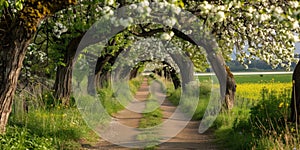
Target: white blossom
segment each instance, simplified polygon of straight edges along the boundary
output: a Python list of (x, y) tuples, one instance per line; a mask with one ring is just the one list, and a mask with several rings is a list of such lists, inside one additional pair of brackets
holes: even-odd
[(206, 10), (210, 10), (214, 7), (206, 1), (203, 3), (205, 4), (203, 8)]
[(144, 8), (140, 6), (137, 8), (137, 11), (142, 14), (144, 13)]
[(271, 17), (270, 15), (266, 14), (261, 14), (260, 16), (260, 20), (263, 21), (269, 20)]
[(174, 36), (174, 32), (172, 30), (170, 33), (171, 38), (172, 37)]
[(248, 9), (249, 14), (250, 13), (252, 13), (256, 10), (254, 9), (252, 9), (254, 8), (250, 6)]
[(217, 9), (220, 10), (225, 11), (225, 6), (221, 5), (222, 6), (218, 6)]
[(160, 38), (164, 40), (170, 40), (172, 37), (167, 33), (163, 33)]
[(108, 5), (113, 5), (114, 4), (114, 0), (108, 0)]
[(165, 25), (170, 26), (168, 27), (172, 27), (176, 24), (177, 20), (175, 18), (171, 17), (172, 18), (168, 18), (164, 21)]
[(137, 5), (135, 4), (131, 4), (129, 7), (129, 9), (136, 9), (137, 7)]
[(283, 11), (281, 7), (276, 7), (275, 10), (275, 12), (279, 14), (283, 13)]
[(300, 42), (300, 40), (297, 34), (296, 33), (293, 37), (293, 40), (296, 42)]
[(294, 8), (298, 8), (299, 6), (299, 2), (297, 1), (291, 1), (289, 2), (292, 7)]
[(218, 22), (222, 22), (225, 18), (225, 13), (223, 11), (219, 11), (217, 14)]
[(143, 7), (148, 7), (149, 5), (149, 4), (148, 0), (145, 0), (143, 1), (139, 4)]
[(297, 20), (293, 22), (293, 29), (295, 29), (299, 28), (299, 22)]
[(146, 7), (146, 13), (149, 14), (151, 13), (152, 9), (150, 7)]
[(176, 6), (177, 5), (172, 4), (171, 7), (172, 12), (173, 12), (178, 15), (181, 11), (181, 8)]

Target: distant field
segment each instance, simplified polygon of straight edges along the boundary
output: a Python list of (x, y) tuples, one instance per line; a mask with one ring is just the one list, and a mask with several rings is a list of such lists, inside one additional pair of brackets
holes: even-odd
[[(237, 83), (268, 83), (274, 81), (274, 82), (287, 83), (292, 82), (292, 74), (283, 74), (279, 75), (273, 74), (275, 75), (235, 75), (234, 77)], [(198, 78), (200, 82), (206, 80), (210, 80), (211, 76), (198, 76)]]

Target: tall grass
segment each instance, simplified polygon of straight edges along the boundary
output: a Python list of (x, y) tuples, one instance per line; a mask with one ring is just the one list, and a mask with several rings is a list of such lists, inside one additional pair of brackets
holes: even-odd
[[(218, 117), (215, 123), (216, 131), (216, 135), (218, 139), (226, 148), (235, 149), (295, 149), (293, 148), (299, 149), (299, 136), (297, 133), (297, 129), (295, 124), (288, 122), (289, 112), (289, 105), (291, 97), (291, 91), (289, 85), (285, 87), (280, 83), (276, 83), (272, 82), (264, 85), (258, 85), (262, 87), (258, 96), (256, 94), (254, 100), (250, 95), (254, 93), (250, 91), (248, 95), (238, 95), (234, 109), (231, 111), (222, 112)], [(249, 85), (242, 86), (240, 85), (238, 90), (245, 88), (249, 88)], [(275, 86), (283, 88), (280, 89), (271, 88)], [(254, 90), (252, 89), (243, 89), (246, 90)], [(259, 87), (255, 88), (259, 90)]]
[(169, 86), (167, 92), (168, 90), (168, 100), (170, 100), (174, 105), (178, 106), (181, 100), (182, 102), (183, 107), (185, 107), (183, 111), (190, 114), (191, 115), (190, 113), (193, 113), (192, 120), (201, 120), (204, 114), (208, 104), (210, 95), (211, 86), (213, 86), (207, 81), (203, 81), (205, 82), (200, 83), (200, 88), (198, 87), (200, 91), (199, 92), (199, 98), (197, 107), (195, 111), (196, 112), (188, 112), (194, 110), (188, 108), (189, 105), (193, 105), (197, 102), (193, 101), (191, 101), (190, 97), (186, 98), (182, 97), (181, 92), (182, 94), (181, 88), (175, 89)]
[[(82, 115), (76, 107), (73, 97), (71, 100), (71, 106), (62, 106), (59, 100), (55, 100), (51, 90), (41, 84), (37, 84), (30, 87), (28, 87), (19, 92), (16, 96), (14, 101), (12, 113), (9, 119), (6, 135), (0, 135), (0, 149), (48, 149), (83, 149), (82, 144), (87, 145), (94, 145), (99, 141), (99, 137), (91, 130), (82, 117)], [(115, 98), (111, 88), (103, 88), (98, 91), (99, 98), (106, 110), (110, 114), (116, 112), (124, 108)], [(128, 82), (132, 93), (136, 92), (141, 82), (141, 77)], [(85, 98), (85, 103), (89, 103), (89, 99)], [(102, 121), (106, 122), (104, 117)]]

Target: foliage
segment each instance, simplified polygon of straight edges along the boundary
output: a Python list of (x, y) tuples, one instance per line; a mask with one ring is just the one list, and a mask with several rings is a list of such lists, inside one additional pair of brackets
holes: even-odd
[(53, 139), (50, 137), (41, 137), (37, 135), (33, 132), (26, 128), (19, 127), (15, 126), (12, 126), (8, 127), (5, 135), (0, 135), (0, 149), (12, 149), (19, 150), (32, 149), (49, 150), (53, 149), (54, 150), (53, 145)]
[[(35, 148), (39, 149), (38, 145), (40, 145), (42, 149), (77, 149), (82, 146), (77, 142), (80, 139), (85, 139), (88, 141), (95, 142), (98, 138), (96, 134), (92, 132), (89, 128), (85, 123), (80, 114), (76, 108), (64, 108), (57, 106), (49, 110), (40, 109), (30, 110), (27, 115), (20, 111), (12, 115), (9, 121), (9, 127), (10, 127), (8, 132), (3, 140), (10, 139), (6, 141), (10, 143), (2, 143), (8, 146), (13, 146), (10, 141), (15, 139), (15, 145), (19, 144), (17, 149), (26, 149)], [(13, 134), (9, 133), (13, 131)], [(34, 145), (30, 145), (31, 142)]]
[[(299, 6), (298, 2), (294, 1), (273, 3), (269, 1), (258, 1), (253, 0), (249, 1), (226, 1), (211, 3), (206, 2), (208, 1), (200, 2), (201, 16), (207, 16), (206, 26), (213, 28), (212, 29), (218, 37), (217, 38), (218, 43), (222, 48), (222, 52), (231, 51), (235, 45), (238, 60), (242, 63), (251, 63), (251, 59), (255, 56), (265, 61), (270, 64), (275, 68), (280, 64), (284, 67), (291, 65), (291, 61), (296, 61), (293, 57), (295, 48), (293, 43), (298, 40), (297, 39), (293, 32), (299, 33), (299, 24), (298, 19), (299, 13), (297, 10)], [(245, 46), (248, 46), (248, 52), (244, 51)]]
[[(110, 115), (125, 108), (122, 104), (128, 104), (127, 103), (129, 99), (130, 100), (131, 96), (129, 96), (126, 90), (128, 89), (126, 88), (119, 88), (121, 89), (125, 92), (126, 92), (123, 96), (119, 96), (117, 100), (110, 86), (106, 88), (102, 88), (98, 90), (98, 95), (101, 102), (103, 106)], [(138, 77), (129, 81), (129, 86), (131, 93), (130, 93), (131, 95), (135, 94), (137, 90), (138, 90), (142, 82), (143, 77)], [(122, 102), (123, 103), (121, 104), (120, 102)]]
[(272, 132), (279, 132), (285, 128), (285, 124), (289, 113), (288, 110), (291, 97), (290, 95), (291, 91), (292, 90), (284, 90), (279, 93), (279, 92), (274, 91), (264, 88), (261, 95), (261, 99), (258, 104), (251, 108), (250, 114), (250, 121), (251, 121), (253, 125), (252, 130), (257, 134), (267, 133)]
[[(289, 110), (289, 104), (291, 97), (290, 85), (284, 86), (280, 83), (260, 83), (255, 86), (263, 87), (260, 92), (261, 93), (246, 92), (241, 95), (237, 93), (236, 105), (231, 112), (222, 112), (218, 117), (214, 125), (217, 128), (216, 135), (219, 141), (225, 146), (231, 149), (289, 149), (298, 148), (300, 139), (297, 134), (298, 130), (296, 125), (288, 122)], [(239, 90), (244, 90), (249, 88), (246, 83), (239, 86)], [(254, 95), (258, 94), (257, 98), (253, 99), (248, 98)]]

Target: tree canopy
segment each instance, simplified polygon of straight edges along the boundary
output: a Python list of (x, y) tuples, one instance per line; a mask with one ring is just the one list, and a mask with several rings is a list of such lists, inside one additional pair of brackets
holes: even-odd
[[(0, 87), (0, 104), (4, 104), (0, 108), (0, 119), (5, 121), (0, 122), (1, 133), (7, 121), (7, 117), (11, 110), (11, 104), (21, 67), (25, 64), (23, 71), (28, 74), (28, 70), (34, 70), (35, 74), (45, 76), (36, 64), (43, 64), (47, 75), (53, 78), (59, 73), (52, 70), (65, 70), (62, 74), (70, 74), (68, 67), (72, 68), (76, 50), (80, 40), (95, 23), (105, 23), (116, 28), (124, 28), (111, 38), (107, 44), (102, 45), (104, 52), (96, 56), (100, 58), (106, 58), (106, 63), (110, 68), (120, 52), (125, 50), (138, 40), (154, 37), (167, 42), (171, 42), (180, 48), (192, 61), (197, 70), (203, 70), (208, 66), (205, 62), (207, 56), (203, 49), (211, 48), (222, 62), (221, 56), (228, 60), (235, 49), (238, 61), (246, 67), (254, 59), (260, 59), (275, 67), (280, 66), (289, 69), (291, 63), (298, 61), (294, 56), (295, 42), (299, 40), (299, 33), (300, 5), (298, 1), (248, 0), (218, 0), (206, 1), (184, 0), (134, 0), (130, 1), (118, 0), (67, 0), (0, 0), (0, 83), (5, 86)], [(100, 28), (96, 34), (109, 35), (113, 33), (109, 28)], [(88, 40), (91, 42), (81, 48), (85, 48), (98, 42), (96, 37)], [(122, 6), (127, 6), (130, 11), (113, 14), (118, 10), (122, 10)], [(190, 37), (201, 37), (205, 39), (194, 39)], [(163, 16), (157, 13), (168, 14)], [(148, 22), (140, 22), (148, 19)], [(213, 45), (214, 41), (219, 45)], [(189, 16), (196, 16), (196, 19)]]

